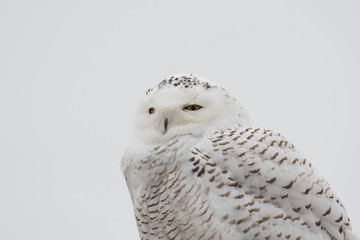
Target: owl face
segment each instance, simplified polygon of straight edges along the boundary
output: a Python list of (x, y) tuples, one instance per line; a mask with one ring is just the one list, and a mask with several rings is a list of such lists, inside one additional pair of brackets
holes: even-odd
[(245, 115), (240, 105), (232, 98), (228, 94), (225, 90), (218, 87), (197, 79), (198, 84), (194, 85), (169, 84), (165, 86), (161, 83), (144, 98), (139, 107), (136, 118), (136, 133), (137, 137), (153, 142), (161, 142), (178, 135), (193, 134), (201, 134), (211, 128), (221, 128), (221, 126), (231, 126), (234, 124), (240, 124), (241, 120)]

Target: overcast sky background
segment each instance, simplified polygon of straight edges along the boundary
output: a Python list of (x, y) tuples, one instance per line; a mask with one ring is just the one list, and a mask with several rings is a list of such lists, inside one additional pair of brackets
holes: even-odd
[(227, 89), (248, 110), (254, 126), (277, 130), (302, 151), (328, 181), (347, 208), (355, 232), (360, 233), (360, 125), (360, 0), (324, 1), (238, 1), (182, 0), (122, 1), (116, 0), (18, 1), (0, 0), (0, 240), (99, 240), (139, 239), (133, 215), (131, 199), (119, 167), (121, 156), (132, 134), (134, 110), (145, 91), (163, 79), (177, 73), (191, 73), (205, 77)]

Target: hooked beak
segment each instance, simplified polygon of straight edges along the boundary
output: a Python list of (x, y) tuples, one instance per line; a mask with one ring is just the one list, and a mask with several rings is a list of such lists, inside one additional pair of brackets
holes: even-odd
[(164, 125), (165, 132), (167, 132), (168, 124), (168, 118), (165, 118)]

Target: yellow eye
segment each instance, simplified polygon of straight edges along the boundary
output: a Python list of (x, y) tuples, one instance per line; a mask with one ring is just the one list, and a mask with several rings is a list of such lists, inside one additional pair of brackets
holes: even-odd
[(202, 107), (198, 105), (189, 105), (185, 107), (184, 106), (184, 110), (196, 111), (197, 110), (201, 109)]
[(153, 108), (149, 108), (149, 114), (153, 114), (155, 111), (155, 109)]

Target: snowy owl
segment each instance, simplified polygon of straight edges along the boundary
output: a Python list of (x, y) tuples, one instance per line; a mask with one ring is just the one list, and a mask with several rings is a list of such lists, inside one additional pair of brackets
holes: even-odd
[(170, 77), (147, 91), (136, 115), (134, 139), (123, 156), (122, 167), (134, 207), (134, 212), (141, 240), (186, 240), (212, 239), (217, 240), (273, 239), (296, 240), (333, 239), (339, 240), (357, 239), (351, 232), (350, 220), (342, 203), (334, 193), (326, 180), (321, 177), (311, 164), (295, 147), (279, 134), (269, 130), (250, 127), (249, 118), (242, 106), (224, 89), (200, 77), (184, 74)]

